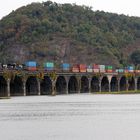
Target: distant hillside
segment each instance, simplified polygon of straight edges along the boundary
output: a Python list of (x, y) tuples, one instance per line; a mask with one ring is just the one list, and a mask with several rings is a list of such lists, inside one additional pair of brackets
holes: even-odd
[(27, 60), (35, 60), (39, 62), (49, 61), (53, 61), (57, 63), (65, 62), (72, 63), (85, 63), (90, 64), (95, 63), (106, 64), (110, 64), (118, 66), (122, 66), (131, 63), (129, 57), (132, 52), (140, 48), (140, 18), (136, 17), (128, 17), (124, 15), (119, 15), (110, 13), (106, 13), (102, 11), (94, 11), (90, 8), (85, 6), (78, 6), (74, 4), (59, 4), (49, 1), (41, 3), (33, 3), (29, 5), (22, 7), (11, 13), (0, 21), (0, 62), (17, 62), (22, 63)]

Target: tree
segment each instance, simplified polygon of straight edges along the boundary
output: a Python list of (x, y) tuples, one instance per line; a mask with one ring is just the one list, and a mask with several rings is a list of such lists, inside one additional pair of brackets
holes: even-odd
[(135, 66), (136, 69), (137, 67), (140, 63), (140, 50), (137, 50), (133, 52), (130, 57), (131, 59), (131, 60)]

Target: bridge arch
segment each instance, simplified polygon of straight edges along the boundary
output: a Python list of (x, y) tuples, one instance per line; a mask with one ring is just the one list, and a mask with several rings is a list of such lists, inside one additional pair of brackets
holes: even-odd
[(67, 90), (67, 84), (66, 80), (64, 76), (59, 76), (56, 81), (56, 94), (65, 94)]
[(125, 76), (122, 76), (120, 79), (119, 86), (120, 84), (120, 91), (126, 91), (127, 85), (127, 80)]
[(107, 77), (108, 76), (104, 76), (101, 81), (101, 92), (109, 92), (109, 81)]
[(82, 76), (81, 79), (81, 87), (80, 91), (81, 93), (85, 93), (89, 92), (89, 81), (87, 77), (86, 76)]
[(128, 90), (135, 90), (135, 81), (134, 77), (132, 77), (128, 79), (128, 83), (129, 85)]
[(116, 76), (113, 76), (111, 79), (110, 85), (112, 93), (114, 91), (118, 91), (118, 81)]
[(0, 97), (8, 96), (7, 95), (7, 82), (3, 76), (0, 76)]
[(23, 85), (22, 78), (18, 76), (15, 76), (14, 80), (11, 80), (10, 83), (10, 95), (13, 96), (22, 96), (23, 94)]
[(137, 82), (137, 90), (140, 90), (140, 77), (138, 77)]
[(40, 86), (41, 90), (41, 95), (51, 95), (52, 93), (52, 82), (49, 76), (44, 76), (44, 78), (41, 82), (41, 88)]
[(34, 76), (29, 76), (26, 82), (26, 95), (38, 95), (38, 85), (37, 78)]
[(75, 76), (71, 76), (68, 83), (68, 93), (78, 93), (78, 82), (76, 77)]
[(93, 76), (91, 82), (91, 92), (99, 92), (99, 88), (100, 90), (99, 85), (99, 78), (97, 76)]

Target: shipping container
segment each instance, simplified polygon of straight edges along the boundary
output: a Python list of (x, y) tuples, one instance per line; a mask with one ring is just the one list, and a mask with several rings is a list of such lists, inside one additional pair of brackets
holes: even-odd
[(106, 72), (105, 69), (100, 69), (100, 73), (105, 73)]
[(25, 66), (28, 67), (37, 67), (37, 62), (35, 61), (27, 61), (26, 63), (25, 61)]
[(105, 65), (99, 65), (99, 69), (104, 70), (105, 70)]
[(70, 69), (70, 64), (68, 63), (65, 63), (61, 64), (61, 69), (64, 71), (69, 71)]
[(74, 65), (72, 68), (72, 72), (79, 72), (79, 66), (78, 65)]
[(98, 64), (93, 64), (93, 69), (99, 69), (100, 68)]
[(124, 71), (124, 69), (116, 69), (116, 72), (121, 73), (125, 72)]
[(140, 70), (135, 70), (136, 73), (140, 73)]
[(124, 71), (124, 73), (128, 73), (129, 72), (126, 68)]
[(93, 73), (93, 69), (91, 67), (87, 67), (87, 72), (91, 73), (92, 71)]
[(112, 73), (114, 71), (111, 69), (107, 69), (106, 72), (108, 73)]
[(26, 67), (26, 70), (31, 71), (36, 71), (38, 69), (35, 67)]
[(53, 68), (54, 67), (54, 63), (52, 62), (45, 62), (43, 66), (45, 67), (43, 68)]
[(93, 69), (94, 74), (95, 73), (99, 73), (100, 71), (100, 69)]
[(72, 68), (72, 72), (79, 72), (79, 68)]
[(128, 71), (129, 72), (134, 72), (134, 67), (133, 66), (129, 66), (127, 67)]
[(80, 72), (86, 72), (87, 68), (88, 67), (84, 64), (79, 64), (79, 68)]
[(128, 68), (126, 69), (130, 70), (134, 70), (134, 67), (132, 66), (128, 66)]
[(111, 66), (106, 66), (106, 70), (112, 70), (114, 68)]

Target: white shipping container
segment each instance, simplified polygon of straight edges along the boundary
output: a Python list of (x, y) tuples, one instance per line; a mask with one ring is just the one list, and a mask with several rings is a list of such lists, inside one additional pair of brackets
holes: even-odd
[(127, 70), (130, 72), (134, 72), (134, 70)]
[(93, 72), (93, 69), (91, 68), (87, 68), (87, 72)]
[(100, 70), (101, 69), (105, 69), (105, 65), (99, 65)]
[(102, 73), (105, 73), (105, 69), (100, 69), (101, 74)]
[(101, 71), (98, 69), (93, 69), (93, 72), (98, 73)]

